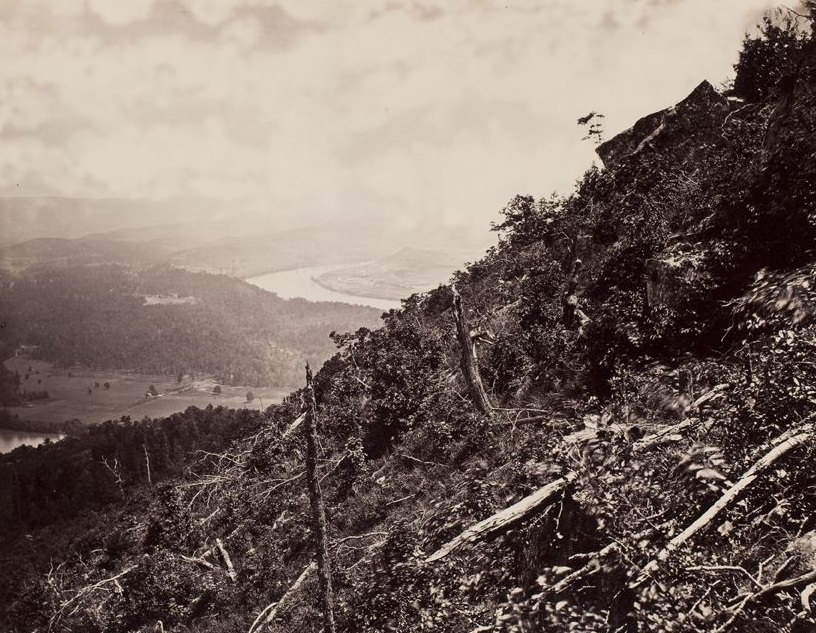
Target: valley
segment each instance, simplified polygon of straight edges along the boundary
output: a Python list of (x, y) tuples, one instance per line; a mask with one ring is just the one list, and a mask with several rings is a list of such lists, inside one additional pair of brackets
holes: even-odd
[[(183, 411), (189, 407), (225, 406), (231, 408), (260, 410), (279, 401), (289, 390), (285, 388), (232, 386), (220, 384), (211, 378), (185, 375), (181, 378), (124, 371), (94, 370), (83, 368), (58, 368), (52, 363), (19, 355), (6, 360), (4, 364), (8, 370), (20, 376), (20, 389), (26, 391), (47, 391), (48, 399), (30, 401), (21, 406), (5, 407), (8, 412), (23, 421), (22, 426), (29, 430), (61, 432), (67, 421), (78, 420), (83, 426), (128, 416), (136, 420), (145, 417), (161, 418)], [(150, 393), (151, 385), (155, 390), (155, 396)]]

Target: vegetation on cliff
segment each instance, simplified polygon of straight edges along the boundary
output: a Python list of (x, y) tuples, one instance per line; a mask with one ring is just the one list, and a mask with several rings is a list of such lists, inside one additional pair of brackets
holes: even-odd
[[(569, 198), (512, 199), (496, 225), (500, 244), (453, 279), (489, 406), (475, 402), (465, 380), (451, 286), (408, 298), (375, 329), (333, 335), (339, 351), (314, 378), (320, 446), (318, 469), (326, 509), (337, 631), (521, 632), (526, 631), (812, 631), (816, 625), (811, 598), (816, 586), (816, 483), (811, 465), (816, 453), (816, 304), (812, 287), (816, 240), (816, 43), (810, 18), (787, 14), (745, 41), (732, 91), (722, 95), (705, 82), (676, 107), (648, 116), (598, 150), (606, 166), (589, 170)], [(126, 481), (104, 516), (80, 515), (53, 561), (25, 571), (4, 617), (10, 630), (91, 631), (319, 631), (322, 617), (312, 552), (300, 422), (307, 394), (296, 392), (223, 449), (189, 454), (179, 474), (149, 488), (141, 478)], [(25, 560), (25, 535), (5, 546), (13, 566)], [(16, 451), (0, 462), (10, 478), (27, 458)], [(59, 445), (33, 451), (67, 451)]]

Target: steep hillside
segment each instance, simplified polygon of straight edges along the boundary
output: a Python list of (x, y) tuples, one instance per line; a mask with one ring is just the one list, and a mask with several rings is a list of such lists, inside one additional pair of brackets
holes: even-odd
[[(745, 41), (732, 91), (723, 95), (704, 82), (682, 103), (649, 116), (598, 149), (605, 166), (589, 170), (569, 198), (512, 199), (495, 226), (500, 242), (446, 286), (405, 300), (403, 309), (384, 316), (382, 328), (334, 336), (338, 351), (315, 376), (320, 458), (317, 465), (326, 506), (337, 631), (466, 633), (554, 631), (602, 632), (804, 632), (816, 630), (812, 601), (816, 578), (816, 322), (816, 159), (816, 42), (809, 19), (792, 16), (786, 23), (767, 22), (760, 36)], [(225, 450), (203, 452), (179, 475), (150, 489), (135, 461), (103, 518), (82, 514), (83, 525), (17, 521), (16, 534), (3, 550), (16, 581), (9, 589), (4, 624), (12, 631), (318, 631), (323, 623), (303, 465), (302, 413), (311, 393), (295, 392)], [(17, 452), (0, 460), (1, 481), (11, 482), (28, 457)], [(25, 553), (63, 534), (52, 561)], [(111, 463), (118, 450), (114, 442), (94, 457)], [(34, 457), (69, 450), (58, 445), (31, 452)]]

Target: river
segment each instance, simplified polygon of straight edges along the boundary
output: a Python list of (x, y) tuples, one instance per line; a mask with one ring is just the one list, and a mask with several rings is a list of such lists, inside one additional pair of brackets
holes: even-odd
[(313, 301), (341, 302), (356, 305), (363, 305), (385, 310), (401, 307), (399, 301), (359, 296), (335, 291), (322, 286), (315, 281), (318, 276), (327, 272), (352, 266), (353, 264), (332, 265), (302, 268), (291, 270), (274, 272), (247, 279), (246, 281), (261, 288), (275, 293), (283, 299), (301, 298)]
[(0, 428), (0, 454), (7, 453), (22, 445), (36, 446), (42, 443), (47, 439), (51, 439), (51, 441), (57, 441), (62, 437), (57, 434), (53, 434), (11, 430)]

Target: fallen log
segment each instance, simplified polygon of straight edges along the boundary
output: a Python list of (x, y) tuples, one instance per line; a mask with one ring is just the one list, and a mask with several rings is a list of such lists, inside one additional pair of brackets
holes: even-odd
[(506, 528), (513, 523), (538, 509), (543, 505), (551, 502), (556, 495), (566, 489), (568, 485), (577, 479), (577, 473), (571, 472), (563, 477), (551, 483), (519, 501), (511, 506), (472, 526), (450, 541), (445, 544), (425, 559), (425, 562), (433, 562), (443, 558), (462, 545), (486, 538)]
[(751, 603), (775, 594), (783, 590), (809, 584), (816, 581), (816, 570), (814, 570), (791, 579), (777, 582), (745, 597), (738, 605), (729, 619), (716, 629), (714, 633), (724, 633), (737, 619), (747, 606)]
[[(673, 441), (673, 436), (680, 435), (689, 428), (699, 424), (700, 419), (689, 418), (679, 423), (662, 429), (634, 443), (633, 448), (633, 452), (641, 452), (649, 450), (661, 444)], [(690, 405), (686, 413), (699, 409), (702, 405), (718, 396), (727, 386), (727, 384), (718, 384), (696, 400)]]
[(227, 568), (227, 572), (229, 577), (233, 582), (237, 582), (237, 576), (231, 559), (223, 543), (220, 538), (216, 538), (216, 545), (222, 557)]
[(814, 436), (814, 431), (811, 425), (806, 425), (793, 434), (788, 434), (785, 440), (781, 442), (774, 441), (775, 447), (753, 464), (743, 475), (737, 483), (733, 485), (711, 506), (696, 520), (667, 544), (658, 554), (656, 558), (649, 562), (641, 571), (638, 580), (631, 586), (638, 586), (674, 551), (678, 549), (697, 533), (709, 525), (718, 515), (725, 508), (739, 496), (741, 492), (751, 485), (759, 475), (792, 450), (810, 440)]
[(301, 586), (307, 579), (317, 568), (316, 562), (312, 561), (302, 572), (296, 580), (279, 600), (271, 603), (261, 611), (247, 632), (252, 633), (259, 629), (259, 625), (270, 625), (276, 617), (279, 611), (285, 603)]
[(304, 412), (293, 421), (283, 434), (281, 438), (286, 438), (293, 434), (299, 427), (304, 420), (306, 416), (306, 412)]
[(601, 567), (600, 560), (618, 549), (617, 543), (612, 543), (595, 553), (585, 565), (569, 574), (564, 578), (551, 587), (545, 589), (548, 593), (558, 594), (562, 592), (579, 580), (598, 571)]

